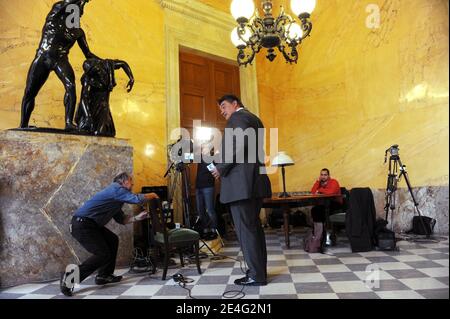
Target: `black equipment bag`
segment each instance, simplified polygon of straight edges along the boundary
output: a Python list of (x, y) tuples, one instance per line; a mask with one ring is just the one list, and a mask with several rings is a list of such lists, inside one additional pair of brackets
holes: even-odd
[(375, 236), (376, 240), (376, 245), (378, 248), (378, 250), (389, 251), (393, 251), (397, 250), (396, 244), (395, 233), (392, 231), (386, 228), (388, 222), (383, 219), (378, 219), (376, 222)]
[(280, 208), (273, 208), (271, 212), (268, 216), (267, 218), (268, 218), (267, 222), (271, 228), (276, 229), (281, 227), (284, 223), (283, 210)]
[(436, 223), (436, 220), (432, 218), (425, 216), (414, 216), (412, 221), (413, 225), (411, 232), (418, 235), (429, 235), (433, 233), (434, 227)]
[(298, 210), (291, 214), (290, 215), (290, 224), (295, 227), (304, 227), (308, 226), (307, 221), (306, 214), (303, 212), (299, 210)]
[(385, 232), (381, 232), (377, 234), (377, 245), (379, 250), (388, 251), (393, 251), (397, 250), (396, 245), (395, 233), (392, 231), (386, 229), (386, 231)]

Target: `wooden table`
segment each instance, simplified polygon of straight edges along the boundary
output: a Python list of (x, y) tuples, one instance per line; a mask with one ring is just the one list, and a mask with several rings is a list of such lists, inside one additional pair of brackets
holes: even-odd
[(334, 195), (312, 194), (306, 195), (293, 195), (289, 197), (283, 197), (273, 196), (272, 198), (268, 198), (264, 199), (263, 204), (263, 208), (282, 208), (283, 212), (284, 225), (285, 241), (287, 248), (290, 248), (289, 227), (289, 217), (291, 208), (300, 207), (321, 205), (325, 206), (327, 224), (328, 224), (329, 210), (330, 202), (335, 199), (342, 198), (342, 195)]

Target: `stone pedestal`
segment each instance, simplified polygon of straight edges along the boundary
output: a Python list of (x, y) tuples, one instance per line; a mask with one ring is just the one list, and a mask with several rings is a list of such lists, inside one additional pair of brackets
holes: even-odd
[[(69, 231), (69, 224), (74, 211), (94, 194), (111, 183), (114, 176), (123, 171), (132, 172), (132, 148), (126, 140), (83, 136), (12, 131), (1, 131), (0, 136), (0, 287), (14, 285), (34, 281), (40, 281), (59, 278), (59, 273), (64, 270), (67, 264), (79, 262), (90, 256), (72, 237)], [(117, 264), (127, 266), (131, 257), (133, 245), (133, 231), (131, 225), (124, 226), (112, 222), (107, 226), (120, 237), (120, 243)], [(131, 206), (125, 204), (124, 211), (129, 214), (133, 211)]]

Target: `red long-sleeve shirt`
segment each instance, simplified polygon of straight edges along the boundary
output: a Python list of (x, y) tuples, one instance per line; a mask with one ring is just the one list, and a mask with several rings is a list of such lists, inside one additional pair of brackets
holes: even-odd
[[(311, 193), (314, 194), (318, 193), (321, 194), (333, 195), (334, 194), (341, 194), (340, 186), (337, 180), (330, 178), (325, 186), (321, 186), (319, 181), (316, 181), (311, 190)], [(342, 198), (340, 198), (336, 201), (342, 203)]]

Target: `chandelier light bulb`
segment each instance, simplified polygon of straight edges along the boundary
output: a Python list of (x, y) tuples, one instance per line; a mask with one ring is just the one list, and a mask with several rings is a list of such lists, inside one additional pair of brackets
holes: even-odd
[[(236, 27), (232, 30), (231, 35), (231, 40), (235, 47), (239, 48), (242, 47), (246, 47), (247, 45), (239, 36), (238, 32), (238, 27)], [(250, 38), (252, 34), (249, 28), (245, 27), (245, 32), (242, 36), (242, 38), (246, 41), (248, 41)]]
[(303, 32), (299, 24), (294, 22), (295, 23), (290, 24), (290, 25), (286, 31), (286, 37), (288, 42), (297, 41), (301, 39), (303, 35)]
[(298, 16), (304, 13), (306, 13), (311, 14), (314, 9), (316, 5), (316, 0), (291, 0), (291, 8), (295, 15)]
[(231, 4), (230, 9), (232, 15), (236, 21), (240, 20), (240, 19), (244, 18), (248, 20), (252, 17), (255, 11), (255, 6), (253, 0), (233, 0)]

